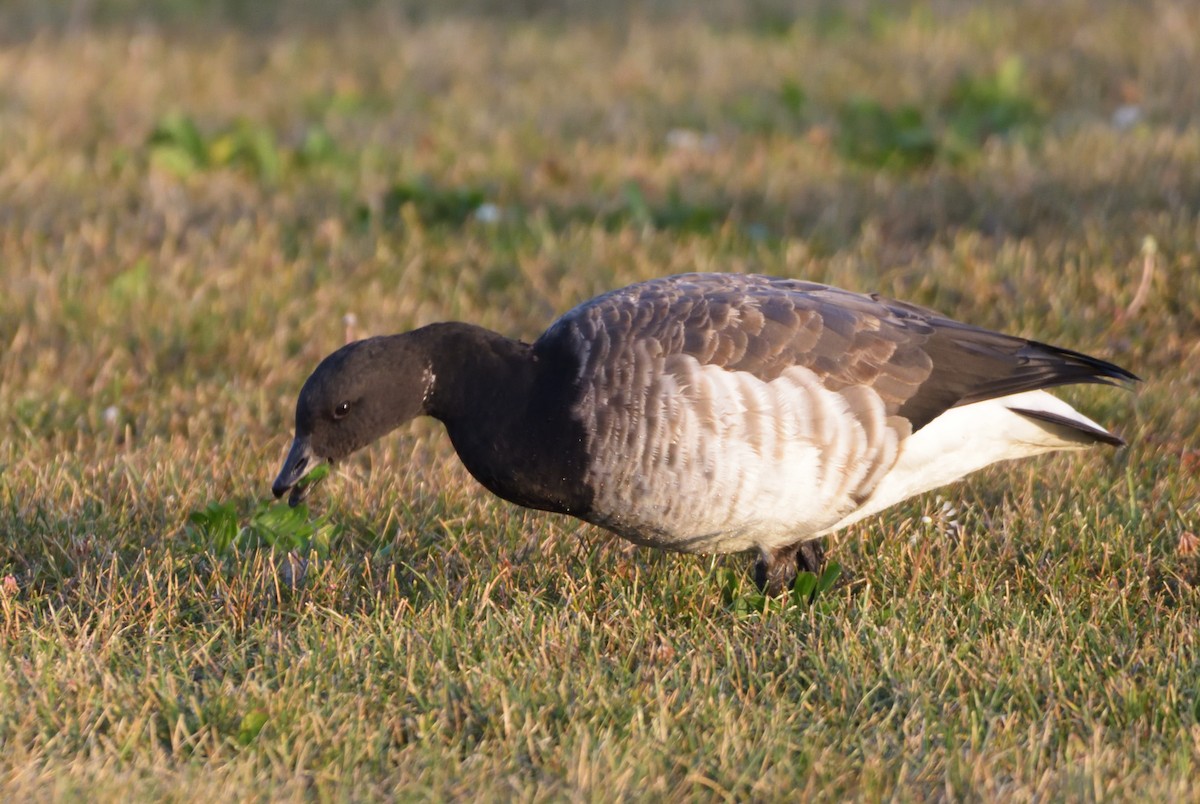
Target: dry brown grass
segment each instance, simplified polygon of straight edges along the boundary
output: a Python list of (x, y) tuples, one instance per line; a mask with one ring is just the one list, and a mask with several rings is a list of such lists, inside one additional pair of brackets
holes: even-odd
[[(266, 31), (229, 23), (212, 11), (191, 31), (186, 6), (96, 5), (69, 12), (17, 3), (0, 12), (10, 40), (0, 50), (0, 781), (6, 798), (406, 798), (496, 795), (515, 798), (1197, 798), (1200, 761), (1199, 559), (1179, 547), (1196, 528), (1200, 287), (1199, 11), (1188, 3), (973, 3), (909, 9), (815, 7), (792, 19), (769, 4), (653, 7), (617, 21), (579, 9), (537, 15), (434, 13), (420, 4), (339, 14), (284, 4)], [(315, 504), (342, 528), (327, 557), (314, 557), (299, 589), (269, 550), (218, 555), (185, 532), (187, 515), (216, 500), (249, 515), (282, 457), (297, 385), (356, 315), (360, 336), (456, 317), (529, 338), (576, 301), (633, 280), (687, 270), (754, 270), (883, 291), (974, 321), (1093, 352), (1128, 366), (1148, 379), (1136, 396), (1083, 389), (1070, 396), (1131, 440), (1128, 450), (1000, 468), (944, 493), (959, 510), (957, 537), (934, 499), (919, 500), (843, 534), (833, 553), (856, 580), (810, 608), (753, 610), (741, 559), (711, 561), (636, 551), (572, 521), (518, 510), (486, 496), (456, 461), (440, 427), (420, 422), (367, 451), (324, 485)], [(835, 146), (840, 105), (855, 94), (928, 111), (964, 76), (988, 76), (1016, 55), (1041, 114), (1032, 138), (992, 138), (963, 160), (883, 172), (846, 161)], [(251, 161), (174, 173), (148, 141), (170, 112), (187, 114), (211, 144), (241, 126), (270, 140), (282, 167), (273, 176)], [(1147, 235), (1158, 244), (1151, 283), (1132, 316)], [(502, 211), (500, 224), (482, 223), (461, 207), (475, 192)], [(326, 131), (335, 152), (305, 161), (305, 136)], [(417, 200), (389, 216), (388, 191), (412, 183)], [(1113, 111), (1134, 102), (1144, 117), (1131, 129), (1114, 127)], [(806, 94), (798, 112), (783, 98), (789, 80)]]

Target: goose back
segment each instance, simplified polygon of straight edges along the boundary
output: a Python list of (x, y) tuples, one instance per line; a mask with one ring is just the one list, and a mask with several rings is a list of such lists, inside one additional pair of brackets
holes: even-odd
[(786, 545), (828, 530), (859, 510), (894, 466), (907, 438), (953, 407), (1069, 382), (1112, 382), (1133, 376), (1109, 364), (1074, 352), (965, 325), (919, 307), (803, 281), (741, 274), (693, 274), (646, 282), (600, 296), (563, 315), (534, 345), (535, 354), (568, 355), (558, 366), (572, 366), (570, 414), (583, 436), (580, 481), (592, 498), (586, 518), (636, 542), (689, 551), (728, 551)]

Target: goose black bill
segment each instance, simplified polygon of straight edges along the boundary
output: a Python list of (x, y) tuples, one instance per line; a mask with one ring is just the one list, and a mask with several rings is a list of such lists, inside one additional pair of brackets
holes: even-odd
[(314, 455), (307, 439), (296, 438), (272, 487), (273, 496), (278, 499), (289, 492), (288, 505), (294, 507), (304, 500), (318, 484), (319, 480), (302, 482), (307, 471), (319, 462)]

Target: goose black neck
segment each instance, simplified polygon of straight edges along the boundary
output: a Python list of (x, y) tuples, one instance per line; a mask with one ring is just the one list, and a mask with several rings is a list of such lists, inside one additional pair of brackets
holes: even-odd
[(463, 464), (478, 481), (498, 496), (525, 506), (581, 516), (591, 509), (592, 494), (583, 485), (585, 433), (571, 412), (577, 390), (573, 380), (578, 367), (561, 355), (535, 353), (534, 347), (477, 326), (460, 323), (435, 324), (411, 333), (427, 357), (432, 379), (423, 412), (442, 421)]
[(448, 322), (426, 326), (409, 334), (425, 355), (432, 378), (425, 405), (425, 413), (448, 424), (457, 421), (482, 419), (520, 405), (527, 396), (533, 373), (533, 361), (530, 346), (482, 327), (459, 322)]

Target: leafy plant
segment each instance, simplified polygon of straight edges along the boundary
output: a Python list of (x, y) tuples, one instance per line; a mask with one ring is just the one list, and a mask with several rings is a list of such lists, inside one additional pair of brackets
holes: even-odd
[(260, 707), (255, 707), (245, 714), (241, 720), (237, 735), (238, 744), (245, 747), (254, 741), (270, 719), (266, 710)]
[(177, 112), (172, 112), (163, 117), (154, 128), (147, 141), (152, 163), (163, 169), (181, 176), (187, 176), (210, 165), (208, 146), (194, 121), (189, 117)]
[(216, 136), (208, 146), (210, 163), (214, 165), (235, 167), (270, 182), (276, 181), (280, 177), (284, 157), (273, 133), (265, 128), (241, 119), (232, 128)]
[(418, 180), (398, 183), (392, 186), (383, 197), (382, 215), (385, 222), (395, 221), (404, 207), (410, 203), (424, 224), (442, 224), (461, 227), (485, 201), (487, 196), (481, 189), (473, 187), (441, 187), (423, 177)]
[(1011, 57), (994, 75), (961, 77), (947, 97), (937, 104), (935, 112), (928, 115), (913, 104), (890, 107), (870, 97), (858, 97), (843, 105), (838, 112), (839, 131), (836, 142), (839, 153), (849, 161), (877, 169), (908, 170), (925, 167), (938, 160), (960, 161), (974, 154), (992, 137), (1030, 131), (1040, 119), (1037, 103), (1026, 93), (1022, 61)]
[(841, 574), (841, 568), (839, 563), (831, 560), (824, 568), (819, 576), (811, 572), (802, 572), (798, 574), (791, 592), (793, 603), (797, 606), (815, 603), (817, 598), (832, 589)]
[(867, 98), (856, 98), (842, 107), (839, 113), (839, 132), (836, 143), (839, 153), (847, 160), (875, 168), (908, 169), (925, 166), (933, 162), (939, 150), (938, 137), (920, 109), (910, 105), (889, 109), (877, 101)]
[(304, 138), (296, 154), (297, 163), (307, 166), (330, 162), (338, 159), (339, 153), (336, 143), (325, 127), (315, 126), (309, 128), (305, 133)]
[(630, 180), (622, 188), (622, 206), (609, 218), (608, 225), (614, 228), (630, 222), (662, 231), (702, 232), (710, 229), (720, 223), (724, 217), (722, 211), (711, 205), (695, 204), (685, 200), (679, 188), (673, 187), (661, 202), (652, 204), (638, 184)]
[(328, 557), (331, 542), (341, 531), (340, 527), (329, 522), (327, 515), (310, 519), (308, 507), (303, 504), (291, 507), (285, 503), (259, 503), (251, 513), (247, 522), (243, 524), (237, 508), (233, 503), (210, 502), (204, 509), (189, 514), (186, 529), (193, 547), (197, 552), (208, 551), (223, 556), (238, 552), (263, 548), (271, 548), (281, 552), (314, 553), (321, 557)]
[[(840, 564), (831, 560), (824, 568), (819, 576), (811, 572), (802, 572), (797, 575), (790, 593), (790, 603), (797, 607), (812, 605), (833, 588), (842, 572)], [(726, 571), (722, 585), (723, 600), (736, 614), (743, 615), (753, 612), (763, 612), (771, 599), (757, 592), (746, 595), (738, 595), (739, 575), (731, 569)]]
[(1016, 57), (1007, 59), (995, 74), (982, 77), (965, 76), (959, 79), (946, 102), (947, 129), (942, 147), (951, 155), (968, 153), (980, 147), (989, 137), (1009, 134), (1030, 128), (1041, 119), (1035, 100), (1025, 92), (1023, 63)]
[(134, 264), (114, 277), (108, 286), (108, 293), (114, 302), (127, 307), (134, 302), (145, 301), (153, 287), (151, 275), (151, 261), (143, 255)]
[(218, 168), (231, 168), (240, 170), (268, 182), (276, 182), (288, 167), (307, 167), (335, 160), (338, 156), (336, 145), (324, 127), (314, 125), (306, 131), (303, 141), (296, 147), (283, 146), (270, 128), (242, 119), (206, 138), (192, 118), (177, 111), (163, 116), (147, 139), (152, 164), (177, 176), (186, 177), (201, 171)]
[(781, 84), (779, 91), (779, 98), (785, 109), (793, 116), (799, 118), (804, 112), (808, 102), (807, 94), (801, 84), (794, 79), (785, 79)]

